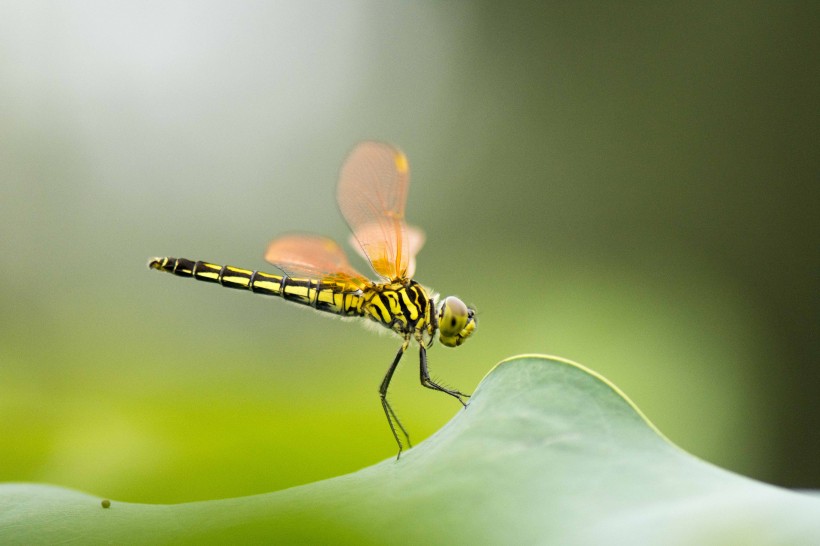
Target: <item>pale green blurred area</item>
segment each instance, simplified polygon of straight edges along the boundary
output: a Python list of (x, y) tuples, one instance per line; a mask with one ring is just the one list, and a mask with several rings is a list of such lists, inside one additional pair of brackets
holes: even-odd
[[(817, 348), (817, 14), (815, 3), (705, 3), (682, 6), (575, 4), (523, 8), (515, 4), (378, 2), (114, 3), (0, 3), (0, 223), (4, 278), (0, 293), (0, 481), (46, 481), (128, 501), (171, 502), (254, 494), (339, 475), (396, 454), (378, 399), (377, 387), (400, 341), (278, 301), (147, 271), (149, 256), (172, 255), (266, 270), (261, 254), (272, 236), (293, 230), (320, 232), (345, 241), (348, 232), (334, 202), (335, 179), (345, 155), (359, 139), (380, 139), (400, 145), (409, 156), (413, 178), (407, 216), (427, 231), (428, 241), (418, 260), (417, 281), (477, 305), (480, 325), (475, 337), (458, 350), (436, 347), (429, 354), (434, 377), (469, 392), (498, 360), (520, 353), (549, 353), (580, 361), (618, 384), (668, 437), (694, 454), (743, 474), (787, 485), (820, 487)], [(409, 352), (392, 384), (391, 400), (417, 443), (457, 413), (457, 401), (419, 387), (417, 353)]]

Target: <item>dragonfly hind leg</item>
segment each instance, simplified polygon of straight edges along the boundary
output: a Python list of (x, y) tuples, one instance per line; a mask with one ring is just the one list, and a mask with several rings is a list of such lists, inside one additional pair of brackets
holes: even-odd
[(404, 353), (409, 345), (409, 340), (405, 340), (396, 355), (385, 375), (381, 384), (379, 391), (381, 403), (390, 427), (392, 433), (398, 446), (397, 461), (404, 447), (399, 437), (397, 429), (400, 430), (406, 441), (408, 447), (412, 447), (409, 435), (397, 416), (387, 399), (387, 391), (393, 375)]
[(461, 393), (460, 391), (449, 389), (434, 382), (429, 375), (426, 351), (426, 348), (422, 345), (420, 345), (420, 380), (422, 385), (427, 388), (445, 393), (455, 398), (466, 408), (466, 403), (462, 398), (469, 398), (470, 394)]

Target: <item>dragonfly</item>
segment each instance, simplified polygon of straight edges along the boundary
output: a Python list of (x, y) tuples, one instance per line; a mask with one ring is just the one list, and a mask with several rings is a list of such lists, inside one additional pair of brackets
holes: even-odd
[(174, 257), (156, 257), (149, 261), (148, 268), (263, 295), (277, 296), (291, 302), (343, 317), (361, 318), (385, 327), (400, 337), (402, 342), (379, 386), (379, 397), (392, 434), (398, 446), (397, 461), (404, 448), (400, 433), (408, 447), (412, 447), (409, 435), (388, 400), (388, 389), (401, 358), (414, 341), (418, 347), (421, 386), (453, 396), (466, 408), (469, 395), (442, 385), (433, 380), (429, 373), (427, 351), (437, 338), (444, 347), (459, 347), (473, 334), (477, 327), (476, 310), (453, 295), (440, 300), (437, 294), (413, 280), (417, 255), (425, 241), (424, 231), (405, 222), (405, 210), (410, 180), (408, 159), (399, 149), (382, 142), (366, 141), (359, 144), (350, 152), (341, 169), (336, 195), (339, 208), (351, 230), (350, 244), (369, 264), (380, 280), (372, 281), (352, 267), (340, 246), (330, 238), (308, 234), (288, 234), (270, 241), (264, 259), (282, 272), (278, 274)]

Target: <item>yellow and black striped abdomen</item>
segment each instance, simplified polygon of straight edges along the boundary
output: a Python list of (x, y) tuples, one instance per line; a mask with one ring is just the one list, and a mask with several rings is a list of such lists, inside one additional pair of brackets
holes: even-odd
[(254, 293), (281, 297), (286, 300), (315, 308), (315, 309), (343, 316), (361, 316), (363, 312), (362, 307), (364, 300), (361, 289), (352, 291), (344, 284), (313, 279), (297, 278), (228, 266), (223, 266), (201, 261), (194, 261), (182, 258), (165, 257), (152, 259), (148, 264), (149, 268), (167, 272), (182, 277), (192, 277), (201, 281), (217, 283), (225, 287), (248, 290)]

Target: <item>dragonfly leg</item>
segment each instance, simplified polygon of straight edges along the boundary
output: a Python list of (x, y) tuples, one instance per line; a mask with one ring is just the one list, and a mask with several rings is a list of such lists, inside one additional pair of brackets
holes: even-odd
[(393, 375), (404, 353), (409, 345), (409, 340), (405, 340), (396, 355), (382, 381), (379, 391), (381, 403), (389, 424), (392, 433), (398, 446), (397, 461), (403, 449), (403, 445), (396, 429), (400, 430), (407, 443), (408, 447), (412, 447), (408, 433), (398, 418), (387, 399), (387, 391)]
[(420, 380), (422, 385), (427, 388), (448, 394), (454, 397), (466, 408), (466, 403), (462, 398), (468, 398), (471, 396), (460, 392), (460, 391), (449, 389), (438, 384), (432, 380), (429, 374), (428, 367), (426, 349), (422, 344), (420, 347)]

